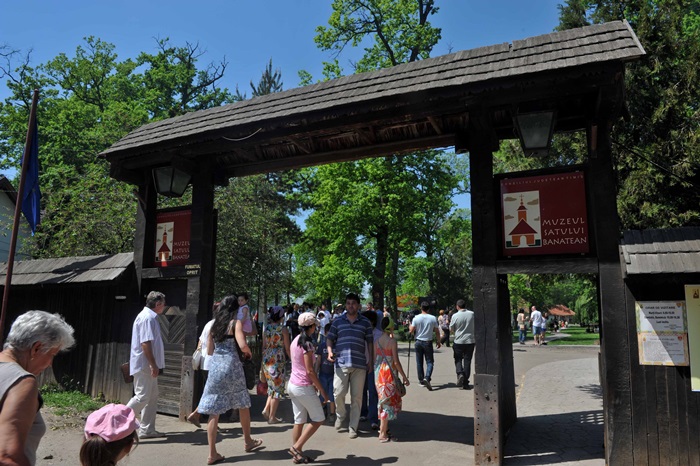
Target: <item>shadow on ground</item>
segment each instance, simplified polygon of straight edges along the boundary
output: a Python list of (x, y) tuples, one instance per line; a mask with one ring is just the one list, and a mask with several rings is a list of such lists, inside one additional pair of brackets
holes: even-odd
[(504, 464), (513, 465), (557, 464), (562, 462), (581, 461), (591, 459), (604, 459), (604, 431), (603, 410), (596, 410), (526, 417), (519, 418), (515, 425), (511, 430), (508, 435), (505, 447)]

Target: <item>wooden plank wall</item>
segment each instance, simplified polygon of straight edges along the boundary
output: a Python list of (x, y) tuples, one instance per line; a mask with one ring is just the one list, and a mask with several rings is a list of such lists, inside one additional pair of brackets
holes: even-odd
[[(633, 448), (635, 466), (700, 466), (700, 392), (692, 392), (690, 385), (690, 371), (688, 367), (643, 366), (639, 364), (638, 349), (635, 324), (630, 326), (630, 338)], [(690, 275), (686, 277), (678, 276), (671, 278), (659, 276), (647, 275), (627, 279), (626, 309), (629, 322), (635, 322), (635, 301), (677, 301), (684, 300), (684, 283), (700, 283), (700, 276)]]
[[(76, 346), (68, 352), (58, 355), (54, 361), (53, 372), (56, 381), (66, 383), (72, 387), (77, 386), (84, 392), (96, 397), (101, 395), (107, 400), (126, 402), (132, 395), (132, 386), (123, 382), (119, 368), (120, 364), (128, 360), (132, 322), (142, 307), (136, 296), (133, 269), (123, 278), (114, 282), (36, 287), (16, 287), (11, 290), (9, 304), (7, 333), (11, 324), (17, 316), (30, 309), (39, 309), (61, 314), (75, 330)], [(116, 300), (114, 296), (127, 296), (126, 300)], [(41, 381), (50, 381), (52, 377), (48, 374)]]

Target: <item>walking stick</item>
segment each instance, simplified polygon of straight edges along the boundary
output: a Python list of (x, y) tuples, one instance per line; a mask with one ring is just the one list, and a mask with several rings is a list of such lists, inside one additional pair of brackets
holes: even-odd
[(411, 348), (411, 335), (409, 332), (408, 339), (409, 346), (408, 351), (408, 358), (407, 367), (406, 376), (407, 380), (410, 376), (410, 372)]

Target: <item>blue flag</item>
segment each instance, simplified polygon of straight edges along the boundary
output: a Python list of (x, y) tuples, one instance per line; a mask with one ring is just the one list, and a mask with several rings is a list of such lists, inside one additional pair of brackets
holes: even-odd
[(33, 236), (40, 221), (40, 204), (41, 194), (39, 186), (39, 171), (38, 148), (38, 130), (35, 117), (30, 123), (32, 133), (30, 143), (30, 150), (27, 162), (28, 163), (22, 196), (22, 211), (30, 225)]

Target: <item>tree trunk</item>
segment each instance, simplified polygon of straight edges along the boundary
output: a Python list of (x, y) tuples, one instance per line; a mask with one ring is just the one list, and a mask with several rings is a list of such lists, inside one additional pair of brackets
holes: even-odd
[(384, 305), (384, 299), (386, 278), (386, 270), (388, 254), (388, 242), (389, 230), (387, 225), (380, 225), (378, 229), (376, 238), (377, 242), (375, 266), (373, 272), (373, 281), (371, 290), (373, 306), (377, 309), (383, 309)]

